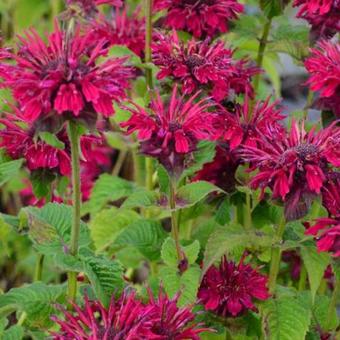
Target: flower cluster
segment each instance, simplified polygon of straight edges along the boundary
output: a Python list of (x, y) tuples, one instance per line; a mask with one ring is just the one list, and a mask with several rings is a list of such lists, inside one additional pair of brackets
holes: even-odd
[(340, 117), (340, 44), (325, 40), (319, 43), (317, 48), (312, 48), (312, 54), (305, 62), (305, 66), (310, 75), (308, 82), (313, 91), (320, 91), (320, 98), (317, 103), (318, 107), (323, 110), (331, 110), (336, 116)]
[(145, 19), (139, 19), (139, 10), (135, 11), (131, 16), (127, 16), (127, 7), (121, 10), (117, 9), (109, 20), (103, 16), (99, 16), (97, 20), (91, 22), (91, 27), (94, 33), (94, 38), (99, 40), (104, 38), (108, 41), (110, 45), (122, 45), (127, 47), (140, 57), (143, 57), (144, 53), (145, 39)]
[(195, 103), (198, 93), (187, 100), (177, 95), (177, 87), (175, 87), (171, 96), (169, 103), (165, 104), (158, 93), (151, 104), (151, 114), (141, 107), (135, 104), (135, 108), (126, 108), (133, 114), (128, 121), (121, 124), (122, 127), (126, 127), (128, 135), (138, 130), (137, 138), (142, 142), (140, 148), (142, 153), (149, 156), (157, 158), (162, 165), (172, 174), (176, 176), (182, 172), (185, 162), (190, 154), (195, 151), (198, 141), (212, 139), (214, 114), (208, 111), (213, 105), (204, 99)]
[(239, 316), (248, 310), (256, 311), (257, 309), (252, 299), (264, 300), (268, 299), (269, 295), (267, 287), (267, 277), (262, 275), (248, 264), (244, 263), (245, 255), (238, 264), (228, 260), (223, 256), (219, 267), (211, 266), (205, 274), (198, 292), (198, 297), (204, 305), (206, 309), (224, 317), (232, 316), (233, 317)]
[[(5, 81), (5, 85), (11, 89), (14, 97), (19, 104), (25, 119), (33, 122), (52, 114), (61, 115), (65, 118), (71, 117), (84, 118), (95, 113), (102, 114), (107, 117), (114, 113), (112, 101), (118, 101), (125, 96), (124, 90), (129, 86), (128, 80), (131, 75), (131, 69), (124, 66), (125, 58), (110, 58), (103, 62), (98, 62), (107, 54), (106, 39), (94, 41), (91, 32), (81, 33), (78, 26), (73, 35), (63, 31), (56, 25), (54, 32), (48, 36), (48, 44), (43, 41), (34, 30), (27, 32), (25, 37), (19, 37), (20, 41), (17, 53), (8, 53), (9, 64), (1, 65), (3, 71), (1, 75)], [(14, 60), (15, 64), (10, 63)]]
[(69, 312), (63, 308), (59, 308), (65, 316), (64, 321), (55, 316), (51, 318), (60, 325), (60, 333), (55, 332), (52, 334), (55, 340), (64, 340), (74, 338), (81, 340), (90, 339), (96, 340), (109, 339), (116, 340), (129, 339), (150, 340), (148, 339), (167, 340), (171, 339), (182, 340), (186, 339), (199, 340), (198, 334), (209, 329), (200, 328), (194, 321), (195, 316), (189, 307), (181, 308), (177, 307), (177, 297), (170, 300), (166, 294), (160, 291), (158, 299), (154, 299), (150, 293), (150, 303), (144, 304), (138, 300), (135, 293), (124, 293), (121, 298), (117, 301), (112, 297), (109, 308), (105, 308), (99, 301), (91, 301), (85, 296), (85, 306), (82, 308), (73, 303), (74, 313)]
[(273, 194), (273, 198), (281, 198), (285, 203), (285, 208), (286, 218), (290, 220), (299, 218), (305, 215), (314, 196), (320, 193), (325, 183), (327, 174), (332, 167), (340, 167), (340, 129), (336, 128), (334, 124), (317, 132), (313, 129), (307, 133), (304, 128), (303, 123), (300, 127), (297, 123), (293, 121), (290, 133), (284, 134), (279, 138), (269, 138), (265, 136), (260, 141), (260, 145), (256, 146), (244, 146), (242, 152), (244, 159), (252, 164), (253, 168), (258, 170), (258, 172), (251, 181), (251, 186), (256, 189), (260, 187), (263, 192), (266, 187), (272, 188)]
[(156, 40), (152, 47), (153, 53), (153, 60), (156, 65), (160, 67), (160, 71), (157, 76), (159, 80), (170, 76), (177, 82), (183, 84), (183, 92), (186, 94), (191, 94), (199, 89), (206, 89), (218, 102), (224, 99), (230, 94), (242, 94), (253, 95), (253, 89), (250, 81), (252, 76), (259, 72), (257, 68), (250, 65), (246, 59), (238, 60), (233, 60), (233, 51), (224, 47), (223, 41), (218, 41), (210, 45), (208, 40), (202, 41), (191, 40), (186, 45), (179, 41), (177, 34), (174, 32), (170, 35), (158, 35)]
[(297, 17), (306, 19), (311, 25), (312, 27), (312, 34), (316, 37), (328, 37), (333, 35), (340, 30), (340, 0), (295, 0), (293, 4), (295, 6), (300, 6), (298, 12)]
[(223, 33), (228, 31), (228, 23), (229, 21), (237, 18), (239, 13), (243, 12), (243, 6), (235, 0), (155, 0), (155, 10), (167, 10), (165, 21), (166, 26), (170, 27), (177, 30), (183, 30), (191, 33), (196, 37), (212, 37), (218, 33)]

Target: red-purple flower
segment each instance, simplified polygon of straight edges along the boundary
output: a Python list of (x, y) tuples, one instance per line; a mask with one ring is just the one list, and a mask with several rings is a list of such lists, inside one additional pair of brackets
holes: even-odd
[(130, 134), (137, 130), (137, 136), (141, 143), (141, 152), (152, 157), (157, 158), (162, 165), (172, 174), (177, 175), (181, 173), (186, 159), (188, 155), (195, 151), (198, 141), (211, 139), (213, 134), (213, 114), (207, 110), (213, 106), (206, 98), (195, 103), (195, 100), (199, 93), (187, 100), (177, 95), (177, 87), (175, 87), (172, 93), (169, 103), (165, 104), (158, 93), (151, 104), (151, 114), (145, 109), (135, 104), (135, 108), (126, 108), (133, 114), (128, 121), (121, 124), (122, 127), (127, 127), (127, 133)]
[(277, 107), (277, 102), (270, 104), (270, 98), (269, 96), (265, 102), (258, 101), (252, 109), (250, 106), (249, 99), (246, 97), (243, 105), (237, 104), (235, 107), (234, 112), (230, 112), (227, 110), (220, 111), (216, 123), (216, 128), (218, 131), (217, 138), (222, 140), (229, 141), (231, 150), (235, 150), (239, 145), (256, 147), (263, 135), (272, 138), (283, 133), (284, 129), (280, 123), (284, 118), (281, 109)]
[(223, 33), (228, 31), (228, 23), (230, 20), (237, 19), (239, 13), (243, 12), (243, 6), (235, 0), (155, 0), (155, 4), (154, 6), (156, 10), (167, 10), (165, 21), (166, 26), (170, 27), (177, 30), (183, 30), (192, 33), (197, 38), (209, 36), (211, 37), (219, 33)]
[(340, 116), (340, 71), (340, 44), (325, 40), (320, 42), (317, 48), (312, 49), (312, 54), (305, 62), (305, 67), (310, 74), (310, 78), (308, 81), (312, 90), (320, 92), (320, 98), (317, 104), (322, 109), (332, 110), (337, 116)]
[(238, 264), (231, 261), (227, 261), (226, 257), (223, 257), (219, 267), (211, 266), (205, 274), (198, 292), (198, 297), (205, 307), (205, 309), (211, 311), (216, 314), (225, 317), (236, 317), (244, 313), (248, 310), (258, 311), (254, 303), (254, 299), (265, 300), (269, 298), (267, 286), (268, 278), (260, 273), (249, 265), (244, 263), (244, 256)]
[(191, 94), (199, 89), (206, 89), (211, 93), (215, 100), (221, 101), (230, 94), (241, 94), (246, 93), (250, 96), (254, 95), (251, 83), (251, 77), (260, 71), (255, 67), (251, 66), (246, 59), (238, 60), (232, 59), (233, 51), (224, 47), (223, 41), (218, 41), (210, 45), (207, 40), (203, 42), (192, 40), (185, 44), (181, 43), (175, 31), (170, 35), (158, 35), (156, 40), (152, 47), (153, 51), (153, 62), (160, 67), (160, 71), (157, 76), (160, 79), (171, 76), (177, 82), (183, 84), (183, 92), (186, 94)]
[(135, 298), (135, 292), (129, 295), (125, 294), (116, 302), (112, 297), (109, 308), (105, 308), (99, 301), (91, 301), (85, 296), (85, 306), (82, 308), (73, 303), (74, 312), (69, 312), (60, 306), (59, 308), (65, 316), (63, 320), (55, 316), (51, 317), (53, 321), (60, 325), (60, 331), (52, 333), (54, 340), (61, 340), (75, 339), (80, 340), (136, 340), (142, 340), (153, 339), (152, 334), (148, 329), (150, 327), (149, 322), (148, 309), (139, 301)]
[(8, 53), (8, 64), (2, 66), (5, 70), (4, 75), (5, 85), (12, 89), (14, 97), (19, 103), (25, 119), (33, 122), (49, 115), (54, 111), (65, 118), (72, 117), (78, 118), (95, 113), (100, 113), (107, 117), (114, 113), (112, 101), (119, 101), (125, 94), (131, 72), (130, 68), (124, 66), (125, 58), (110, 58), (100, 63), (101, 58), (107, 54), (107, 41), (103, 39), (95, 41), (91, 32), (81, 33), (79, 27), (75, 29), (75, 33), (71, 35), (61, 30), (57, 25), (54, 32), (48, 36), (48, 43), (44, 42), (33, 29), (26, 33), (25, 37), (19, 37), (20, 43), (17, 53)]
[(240, 162), (237, 156), (231, 151), (227, 145), (218, 145), (216, 148), (216, 154), (213, 161), (205, 164), (203, 168), (197, 173), (193, 179), (193, 181), (198, 181), (202, 180), (210, 182), (227, 192), (233, 192), (235, 188), (237, 182), (235, 178), (235, 174)]
[(161, 286), (159, 293), (158, 298), (154, 299), (150, 291), (149, 296), (150, 300), (148, 305), (151, 309), (152, 320), (150, 329), (154, 336), (152, 339), (167, 340), (173, 339), (174, 340), (185, 340), (183, 339), (199, 340), (200, 338), (198, 334), (210, 330), (205, 328), (200, 328), (201, 325), (195, 323), (195, 315), (192, 310), (192, 307), (185, 307), (181, 308), (177, 306), (178, 300), (180, 295), (178, 294), (171, 300), (163, 291)]
[(100, 16), (96, 21), (92, 22), (92, 28), (97, 39), (105, 38), (109, 43), (111, 45), (121, 45), (126, 46), (136, 54), (142, 58), (144, 54), (145, 40), (145, 19), (138, 18), (139, 10), (135, 11), (131, 16), (128, 16), (126, 7), (122, 10), (116, 9), (114, 13), (110, 19)]
[(317, 38), (320, 36), (324, 36), (328, 37), (333, 35), (340, 30), (340, 0), (295, 0), (292, 6), (300, 6), (299, 11), (296, 17), (303, 18), (309, 22), (312, 26), (312, 32)]
[(285, 202), (286, 216), (288, 220), (296, 219), (305, 215), (314, 196), (320, 193), (326, 179), (326, 175), (332, 166), (340, 167), (340, 129), (333, 124), (330, 126), (317, 132), (313, 129), (307, 133), (304, 128), (303, 123), (299, 129), (297, 122), (293, 121), (290, 132), (279, 137), (271, 139), (264, 135), (259, 146), (247, 146), (243, 147), (242, 155), (246, 161), (251, 162), (254, 170), (258, 170), (258, 172), (251, 181), (251, 186), (256, 189), (261, 188), (263, 192), (266, 187), (272, 188), (273, 194), (273, 198), (280, 198)]

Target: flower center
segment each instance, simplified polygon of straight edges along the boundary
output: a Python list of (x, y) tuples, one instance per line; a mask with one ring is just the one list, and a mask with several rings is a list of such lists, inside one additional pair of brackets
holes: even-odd
[(198, 67), (204, 64), (204, 58), (196, 54), (194, 54), (190, 56), (186, 59), (186, 65), (191, 69)]
[(309, 161), (313, 159), (318, 152), (318, 148), (315, 145), (311, 144), (301, 144), (296, 147), (295, 150), (299, 158), (303, 161)]

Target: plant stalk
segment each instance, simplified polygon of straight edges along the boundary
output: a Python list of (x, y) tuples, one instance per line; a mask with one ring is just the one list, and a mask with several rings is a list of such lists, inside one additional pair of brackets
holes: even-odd
[(38, 254), (38, 256), (35, 270), (34, 281), (41, 281), (42, 279), (43, 264), (44, 262), (45, 256), (42, 254)]
[(176, 249), (178, 261), (181, 261), (183, 258), (180, 244), (179, 239), (179, 233), (178, 218), (176, 210), (176, 185), (175, 181), (171, 180), (170, 181), (170, 199), (171, 219), (171, 228), (172, 236), (175, 242)]
[(248, 193), (246, 193), (246, 203), (244, 206), (244, 226), (246, 230), (250, 230), (252, 226), (251, 206), (251, 195)]
[(307, 272), (306, 267), (303, 265), (302, 264), (300, 275), (298, 287), (298, 290), (301, 291), (305, 290), (306, 286)]
[[(81, 209), (81, 198), (80, 175), (80, 136), (77, 129), (77, 123), (70, 121), (68, 127), (68, 134), (71, 146), (72, 175), (72, 186), (73, 190), (72, 194), (73, 200), (73, 218), (71, 234), (70, 254), (74, 256), (78, 255), (78, 250), (80, 230), (80, 225), (81, 217), (80, 213)], [(68, 297), (70, 301), (75, 300), (77, 289), (77, 273), (72, 271), (68, 273)]]
[[(273, 246), (272, 251), (270, 268), (269, 277), (269, 281), (268, 285), (270, 294), (275, 292), (277, 278), (279, 271), (281, 259), (281, 249), (277, 246)], [(286, 222), (284, 216), (283, 216), (278, 228), (277, 233), (278, 240), (281, 242), (285, 228)]]
[(327, 319), (328, 327), (326, 328), (330, 328), (331, 326), (333, 313), (337, 306), (339, 295), (340, 297), (340, 280), (335, 276), (335, 280), (336, 280), (334, 289), (332, 294), (330, 303), (328, 308), (327, 317), (326, 321)]
[[(264, 25), (262, 37), (261, 37), (257, 56), (256, 63), (256, 64), (258, 68), (262, 68), (265, 51), (267, 45), (269, 33), (271, 28), (272, 20), (273, 19), (268, 19), (265, 25)], [(255, 95), (258, 91), (258, 90), (261, 74), (256, 74), (254, 78), (254, 89)]]

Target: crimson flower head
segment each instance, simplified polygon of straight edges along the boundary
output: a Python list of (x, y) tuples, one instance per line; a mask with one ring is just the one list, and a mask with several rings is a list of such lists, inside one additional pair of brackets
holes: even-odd
[(198, 334), (203, 332), (210, 331), (209, 329), (201, 328), (200, 325), (195, 323), (195, 315), (192, 310), (192, 307), (185, 307), (181, 308), (177, 306), (178, 300), (180, 295), (178, 294), (171, 300), (163, 291), (161, 286), (157, 300), (154, 298), (151, 292), (149, 292), (149, 296), (150, 300), (148, 305), (151, 309), (152, 321), (150, 329), (154, 336), (155, 337), (150, 339), (168, 340), (172, 339), (177, 340), (191, 339), (192, 340), (199, 340), (200, 338)]
[(340, 0), (294, 0), (293, 6), (300, 6), (297, 17), (302, 18), (306, 20), (311, 24), (312, 28), (312, 33), (317, 37), (329, 37), (333, 35), (340, 30)]
[(129, 295), (125, 294), (117, 301), (112, 297), (109, 307), (105, 308), (99, 301), (91, 301), (85, 296), (85, 304), (83, 308), (72, 303), (74, 311), (69, 313), (65, 308), (59, 307), (64, 315), (63, 320), (53, 315), (52, 320), (59, 324), (60, 331), (52, 333), (54, 340), (61, 340), (75, 339), (80, 340), (104, 340), (108, 339), (113, 340), (120, 340), (127, 339), (135, 340), (139, 339), (141, 340), (152, 339), (152, 333), (147, 329), (151, 326), (148, 323), (148, 309), (139, 301), (135, 298), (135, 292)]
[(164, 103), (158, 93), (151, 104), (151, 114), (141, 107), (135, 104), (133, 108), (127, 108), (132, 114), (131, 118), (120, 125), (127, 128), (127, 133), (130, 134), (137, 130), (137, 136), (141, 143), (141, 152), (147, 155), (155, 158), (173, 175), (179, 175), (182, 171), (186, 161), (193, 151), (195, 151), (198, 141), (211, 139), (213, 134), (213, 121), (214, 115), (207, 110), (214, 105), (206, 99), (195, 102), (199, 92), (187, 100), (177, 95), (177, 87), (175, 86), (170, 99), (170, 103)]
[(324, 40), (319, 43), (317, 48), (312, 48), (312, 54), (305, 62), (305, 66), (310, 75), (308, 82), (312, 90), (320, 92), (320, 98), (318, 102), (318, 105), (320, 109), (333, 111), (336, 116), (340, 117), (340, 44)]
[(223, 317), (236, 317), (242, 315), (248, 310), (258, 311), (254, 303), (254, 299), (265, 300), (269, 298), (267, 286), (268, 278), (260, 273), (249, 265), (244, 263), (244, 256), (238, 264), (231, 261), (227, 261), (225, 255), (221, 260), (219, 267), (211, 266), (204, 276), (198, 293), (198, 297), (206, 310), (211, 311), (216, 314)]
[(270, 104), (270, 98), (269, 96), (265, 102), (260, 101), (255, 104), (254, 108), (251, 108), (248, 97), (246, 97), (243, 105), (237, 104), (234, 109), (234, 112), (230, 112), (226, 109), (219, 113), (216, 123), (218, 132), (217, 137), (218, 138), (229, 142), (231, 151), (241, 146), (239, 145), (256, 147), (260, 138), (264, 135), (272, 138), (283, 133), (284, 129), (280, 123), (284, 118), (281, 109), (277, 107), (277, 102)]
[(239, 13), (243, 12), (243, 6), (235, 0), (155, 0), (155, 4), (154, 6), (156, 10), (166, 10), (165, 25), (176, 30), (183, 30), (192, 33), (195, 37), (199, 38), (208, 36), (211, 37), (219, 33), (223, 33), (228, 31), (228, 23), (230, 20), (237, 19)]
[(241, 94), (246, 93), (250, 96), (254, 95), (251, 83), (251, 77), (260, 71), (255, 67), (251, 66), (247, 60), (233, 60), (233, 50), (225, 48), (224, 44), (221, 40), (211, 44), (206, 40), (202, 42), (194, 40), (189, 41), (187, 44), (183, 44), (178, 38), (176, 31), (169, 35), (163, 36), (160, 33), (152, 47), (153, 53), (153, 62), (160, 67), (160, 71), (157, 76), (159, 80), (170, 76), (176, 81), (183, 84), (183, 92), (186, 94), (191, 94), (199, 89), (207, 89), (216, 101), (221, 101), (230, 94)]
[(307, 230), (306, 234), (315, 236), (317, 241), (317, 247), (320, 252), (328, 252), (332, 253), (334, 257), (340, 257), (340, 173), (331, 173), (322, 191), (323, 200), (323, 204), (329, 212), (329, 218), (321, 218), (317, 219), (316, 224)]
[(288, 220), (298, 219), (306, 214), (310, 204), (315, 195), (320, 194), (326, 180), (326, 176), (332, 166), (340, 167), (340, 129), (333, 124), (326, 128), (316, 132), (314, 128), (307, 133), (302, 123), (300, 127), (294, 120), (290, 132), (272, 139), (263, 136), (260, 146), (247, 146), (243, 147), (243, 156), (245, 160), (251, 162), (254, 170), (258, 170), (258, 172), (251, 181), (251, 186), (256, 189), (261, 187), (262, 191), (268, 186), (273, 192), (273, 198), (281, 198), (285, 203), (285, 213)]
[(3, 77), (5, 81), (5, 85), (12, 89), (14, 98), (19, 102), (24, 118), (32, 122), (45, 118), (53, 113), (68, 118), (80, 119), (95, 114), (103, 114), (106, 118), (114, 113), (112, 101), (118, 101), (125, 96), (125, 90), (128, 86), (128, 79), (131, 74), (130, 68), (124, 66), (125, 58), (110, 58), (105, 61), (100, 61), (107, 52), (107, 43), (105, 39), (95, 41), (91, 32), (81, 33), (79, 27), (75, 29), (75, 33), (71, 35), (63, 31), (56, 25), (54, 32), (48, 36), (48, 43), (44, 42), (33, 29), (26, 33), (25, 37), (19, 37), (20, 43), (17, 53), (8, 53), (9, 63), (1, 66), (5, 69)]
[(100, 16), (97, 20), (92, 22), (92, 26), (96, 39), (100, 40), (100, 39), (104, 38), (108, 41), (110, 45), (122, 45), (127, 47), (136, 54), (141, 57), (144, 57), (145, 37), (145, 19), (141, 19), (138, 17), (139, 11), (135, 11), (131, 16), (128, 16), (126, 7), (122, 10), (116, 9), (111, 19), (107, 19), (103, 16)]

